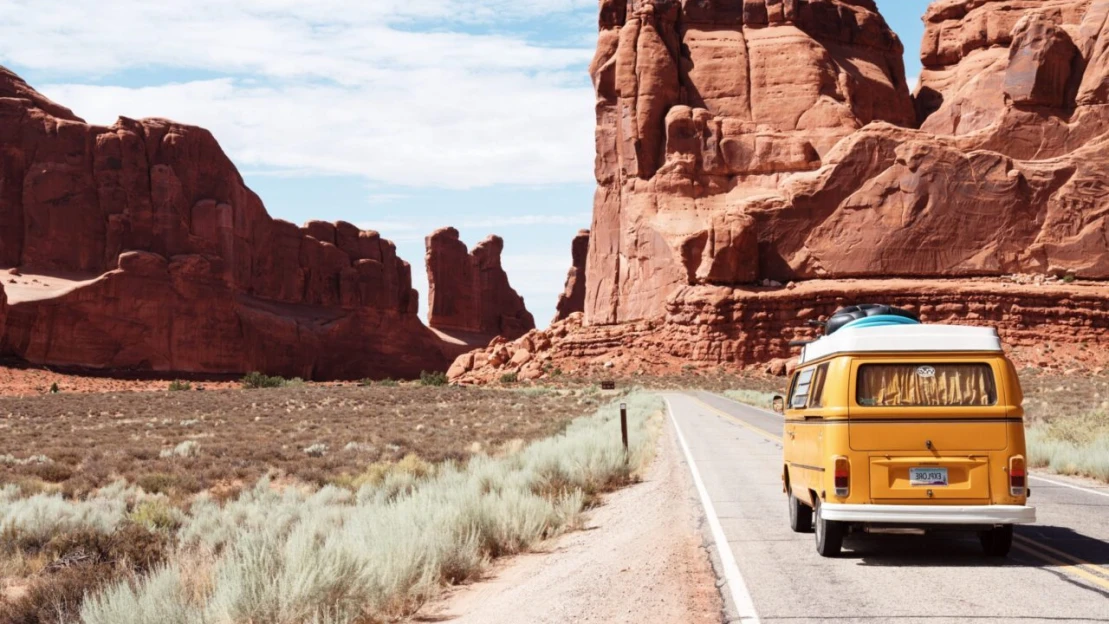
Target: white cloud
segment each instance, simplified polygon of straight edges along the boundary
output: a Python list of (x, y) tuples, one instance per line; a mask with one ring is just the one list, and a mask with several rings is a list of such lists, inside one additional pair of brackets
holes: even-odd
[[(593, 97), (585, 71), (592, 50), (574, 40), (570, 46), (547, 47), (504, 32), (505, 20), (533, 18), (595, 6), (594, 0), (374, 0), (370, 2), (275, 0), (195, 0), (106, 0), (95, 4), (81, 0), (10, 0), (0, 5), (0, 62), (61, 77), (55, 84), (36, 85), (47, 95), (94, 123), (111, 124), (118, 115), (166, 117), (211, 129), (237, 165), (295, 175), (352, 174), (385, 184), (461, 188), (507, 183), (544, 184), (590, 180), (593, 154)], [(110, 84), (125, 72), (152, 69), (160, 75), (188, 77), (202, 71), (206, 79), (142, 86)], [(458, 31), (464, 24), (484, 26)]]

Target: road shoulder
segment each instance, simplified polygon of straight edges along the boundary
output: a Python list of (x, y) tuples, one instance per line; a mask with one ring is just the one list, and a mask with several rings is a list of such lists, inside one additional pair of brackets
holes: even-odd
[(451, 590), (443, 599), (423, 610), (418, 621), (494, 624), (541, 623), (660, 623), (716, 624), (724, 620), (724, 607), (702, 533), (703, 514), (671, 426), (667, 426), (660, 437), (657, 456), (644, 482), (608, 496), (604, 505), (589, 514), (584, 531), (569, 534), (546, 544), (541, 552), (522, 556), (497, 564), (483, 581)]

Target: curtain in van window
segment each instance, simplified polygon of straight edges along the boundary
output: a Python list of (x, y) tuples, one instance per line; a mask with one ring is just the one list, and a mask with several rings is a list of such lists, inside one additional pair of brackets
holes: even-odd
[(983, 364), (960, 365), (942, 364), (870, 364), (860, 367), (857, 388), (857, 403), (862, 406), (884, 406), (888, 407), (907, 406), (923, 407), (938, 406), (991, 406), (997, 404), (997, 391), (991, 366)]

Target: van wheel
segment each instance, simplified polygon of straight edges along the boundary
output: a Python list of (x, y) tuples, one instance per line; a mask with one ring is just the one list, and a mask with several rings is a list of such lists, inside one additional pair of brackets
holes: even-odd
[(836, 557), (840, 554), (847, 527), (842, 523), (823, 519), (821, 502), (818, 497), (815, 501), (815, 533), (817, 552), (824, 557)]
[(1013, 525), (1007, 525), (980, 532), (980, 540), (986, 555), (993, 557), (1006, 557), (1009, 555), (1013, 541), (1014, 529)]
[(796, 533), (810, 533), (813, 529), (813, 509), (801, 502), (790, 489), (789, 498), (789, 511), (790, 527)]

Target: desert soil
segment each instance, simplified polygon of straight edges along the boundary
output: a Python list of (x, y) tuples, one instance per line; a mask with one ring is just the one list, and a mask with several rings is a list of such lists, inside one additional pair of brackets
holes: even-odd
[(451, 622), (456, 624), (587, 623), (685, 624), (720, 623), (723, 619), (723, 604), (701, 532), (703, 517), (687, 467), (677, 447), (671, 428), (667, 426), (659, 443), (657, 456), (643, 483), (608, 496), (604, 504), (587, 517), (585, 530), (568, 534), (547, 544), (541, 551), (499, 563), (485, 580), (455, 589), (441, 601), (424, 609), (417, 621)]

